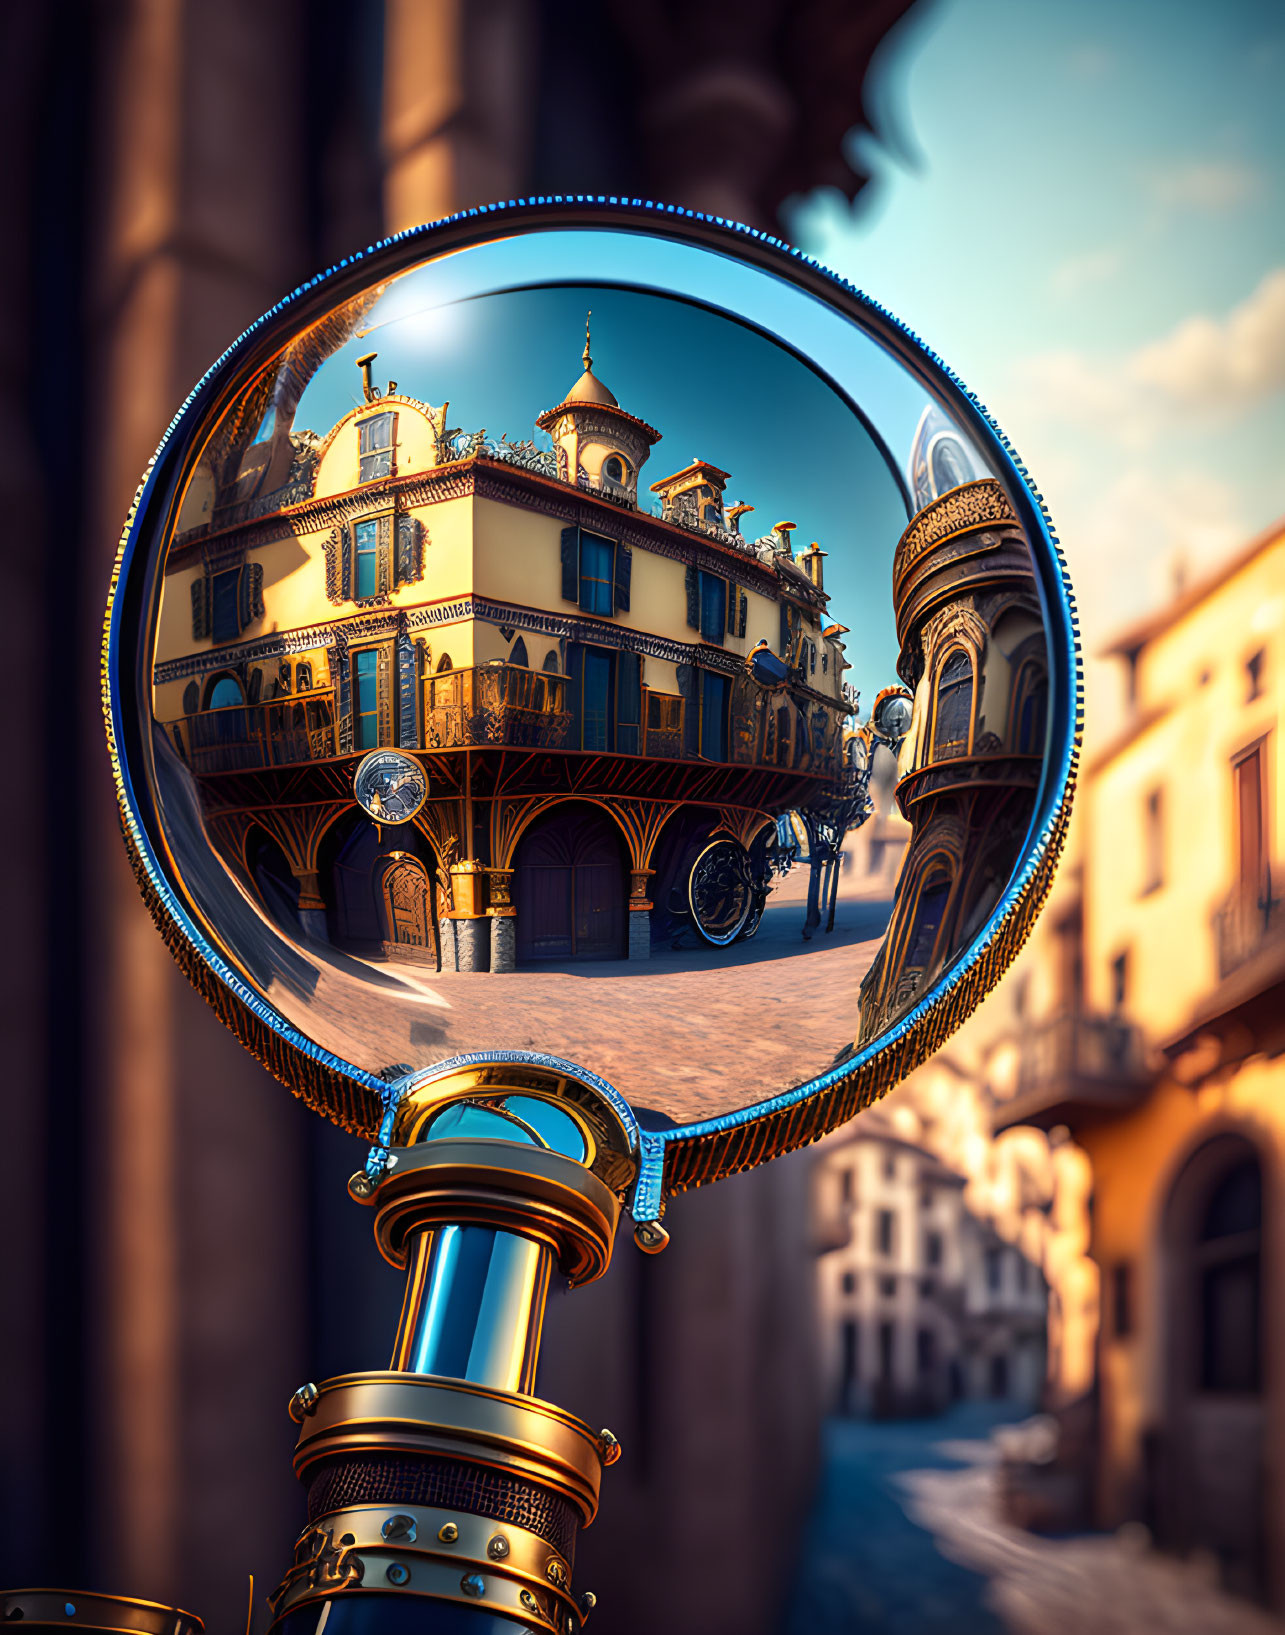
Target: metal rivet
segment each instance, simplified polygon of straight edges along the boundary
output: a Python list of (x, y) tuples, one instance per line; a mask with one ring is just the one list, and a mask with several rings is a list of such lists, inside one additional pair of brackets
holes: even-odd
[(659, 1254), (668, 1244), (671, 1236), (657, 1221), (642, 1221), (635, 1226), (634, 1236), (637, 1246), (644, 1252), (650, 1254)]
[(483, 1596), (486, 1588), (485, 1581), (480, 1574), (468, 1574), (461, 1579), (461, 1589), (465, 1595), (476, 1598)]
[(621, 1457), (622, 1449), (618, 1439), (609, 1429), (603, 1428), (599, 1434), (598, 1442), (600, 1454), (604, 1465), (612, 1465)]
[(490, 1539), (487, 1546), (487, 1553), (492, 1559), (501, 1560), (507, 1557), (510, 1552), (510, 1546), (508, 1540), (502, 1535), (497, 1534)]
[(351, 1196), (357, 1199), (362, 1200), (369, 1198), (374, 1190), (374, 1185), (368, 1175), (363, 1171), (358, 1171), (348, 1181), (348, 1190)]
[(386, 1568), (386, 1579), (395, 1586), (403, 1586), (409, 1582), (411, 1574), (408, 1568), (402, 1562), (393, 1562)]
[(579, 1598), (578, 1604), (582, 1614), (582, 1618), (586, 1619), (596, 1606), (597, 1602), (596, 1595), (590, 1591), (584, 1591)]
[(547, 1564), (546, 1573), (550, 1581), (559, 1587), (566, 1582), (567, 1573), (562, 1561), (556, 1557), (551, 1557)]
[(315, 1412), (319, 1399), (319, 1390), (315, 1383), (309, 1382), (300, 1386), (292, 1396), (288, 1405), (288, 1413), (292, 1420), (298, 1423)]
[(446, 1522), (439, 1530), (437, 1536), (440, 1541), (448, 1544), (457, 1541), (459, 1534), (458, 1526), (452, 1522)]
[(382, 1525), (381, 1532), (384, 1541), (396, 1541), (415, 1542), (417, 1535), (417, 1525), (414, 1517), (401, 1513), (397, 1513), (388, 1517)]
[(520, 1602), (525, 1609), (532, 1611), (539, 1611), (539, 1605), (533, 1594), (527, 1589), (520, 1590)]

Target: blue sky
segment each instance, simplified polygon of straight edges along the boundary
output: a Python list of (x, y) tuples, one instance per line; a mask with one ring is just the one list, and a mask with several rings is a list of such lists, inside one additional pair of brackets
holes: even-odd
[[(1171, 595), (1177, 576), (1200, 574), (1285, 511), (1285, 11), (1261, 4), (1083, 0), (1074, 6), (1042, 0), (938, 0), (885, 44), (875, 112), (883, 140), (861, 139), (861, 153), (875, 177), (853, 207), (825, 192), (795, 201), (787, 214), (795, 242), (891, 308), (949, 362), (992, 411), (1028, 464), (1067, 547), (1091, 654), (1117, 627)], [(1090, 701), (1109, 723), (1115, 694), (1098, 673)]]
[[(740, 524), (747, 538), (765, 534), (778, 519), (797, 523), (796, 551), (815, 538), (830, 554), (825, 566), (833, 616), (849, 626), (847, 680), (859, 688), (867, 708), (879, 688), (895, 682), (896, 643), (891, 604), (891, 563), (908, 514), (886, 462), (859, 420), (831, 388), (790, 353), (740, 324), (686, 303), (635, 291), (596, 287), (505, 291), (423, 312), (405, 292), (414, 275), (392, 289), (362, 335), (347, 343), (323, 365), (300, 401), (295, 424), (323, 434), (361, 400), (356, 356), (377, 348), (376, 384), (395, 378), (401, 390), (436, 405), (449, 399), (448, 425), (550, 443), (533, 425), (537, 414), (559, 402), (580, 376), (586, 307), (591, 306), (594, 370), (625, 408), (663, 433), (641, 474), (643, 487), (700, 457), (732, 473), (726, 496), (756, 507)], [(907, 446), (914, 422), (898, 404), (895, 433)]]

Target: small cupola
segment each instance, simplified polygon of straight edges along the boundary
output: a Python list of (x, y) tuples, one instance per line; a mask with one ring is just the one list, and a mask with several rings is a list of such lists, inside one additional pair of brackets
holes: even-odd
[(535, 423), (552, 436), (558, 456), (560, 476), (566, 481), (632, 505), (637, 505), (638, 472), (662, 434), (645, 422), (621, 409), (616, 396), (593, 371), (588, 313), (586, 320), (585, 341), (582, 356), (583, 372), (561, 403), (541, 414)]

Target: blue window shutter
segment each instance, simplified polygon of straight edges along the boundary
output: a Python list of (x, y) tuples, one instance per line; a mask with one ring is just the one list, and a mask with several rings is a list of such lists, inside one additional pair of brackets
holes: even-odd
[(346, 645), (335, 644), (328, 649), (328, 656), (330, 673), (336, 687), (336, 703), (338, 753), (343, 754), (351, 753), (353, 748), (352, 695)]
[(582, 740), (582, 710), (581, 681), (583, 669), (583, 648), (581, 644), (572, 642), (567, 644), (566, 661), (566, 708), (571, 717), (567, 743), (569, 748), (579, 748)]
[(639, 730), (641, 718), (641, 654), (622, 652), (617, 655), (617, 749), (626, 753), (637, 753), (639, 749)]
[(742, 638), (746, 635), (748, 606), (748, 594), (743, 590), (738, 590), (738, 601), (739, 607), (737, 635)]
[(622, 543), (616, 546), (614, 575), (615, 609), (619, 612), (628, 612), (630, 608), (630, 599), (632, 564), (632, 553), (630, 548)]
[(395, 583), (400, 585), (419, 581), (423, 576), (422, 553), (422, 525), (416, 517), (403, 514), (396, 518), (396, 538)]
[(699, 630), (701, 622), (700, 587), (698, 570), (693, 566), (688, 565), (686, 572), (687, 623), (689, 628)]
[(579, 526), (571, 526), (563, 529), (561, 533), (561, 591), (562, 599), (579, 603)]
[(683, 725), (683, 755), (696, 756), (699, 752), (699, 735), (700, 717), (698, 684), (699, 678), (696, 668), (688, 663), (676, 666), (677, 685), (684, 700)]
[(397, 741), (401, 747), (415, 749), (420, 747), (417, 701), (418, 695), (418, 652), (415, 644), (407, 635), (397, 637), (396, 652), (398, 700), (397, 717)]

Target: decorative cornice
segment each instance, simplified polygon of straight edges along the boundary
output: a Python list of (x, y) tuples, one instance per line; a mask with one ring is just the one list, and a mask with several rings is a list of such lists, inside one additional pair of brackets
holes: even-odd
[(893, 572), (893, 587), (898, 589), (903, 578), (926, 551), (945, 540), (976, 529), (1001, 525), (1021, 526), (1000, 484), (994, 479), (986, 478), (965, 484), (946, 493), (919, 512), (910, 522), (900, 539), (894, 555)]
[(266, 518), (257, 519), (187, 544), (172, 545), (166, 560), (166, 573), (182, 570), (211, 550), (256, 549), (279, 540), (327, 530), (391, 508), (402, 511), (473, 495), (510, 503), (592, 529), (600, 529), (630, 545), (723, 575), (744, 588), (772, 597), (806, 595), (804, 588), (783, 582), (783, 575), (744, 550), (705, 539), (653, 516), (624, 510), (610, 499), (528, 471), (503, 460), (481, 454), (413, 474), (390, 477), (338, 495), (312, 500)]
[[(469, 596), (412, 608), (391, 608), (355, 614), (239, 644), (229, 644), (161, 662), (154, 667), (153, 684), (162, 685), (199, 675), (211, 669), (260, 662), (266, 659), (325, 649), (337, 642), (397, 635), (409, 638), (443, 625), (470, 619), (518, 631), (640, 654), (676, 664), (693, 664), (731, 676), (745, 673), (745, 658), (739, 654), (704, 643), (687, 643), (623, 626), (500, 602), (489, 598)], [(806, 696), (828, 708), (846, 708), (844, 701), (819, 693), (805, 684), (795, 684), (790, 694)]]

